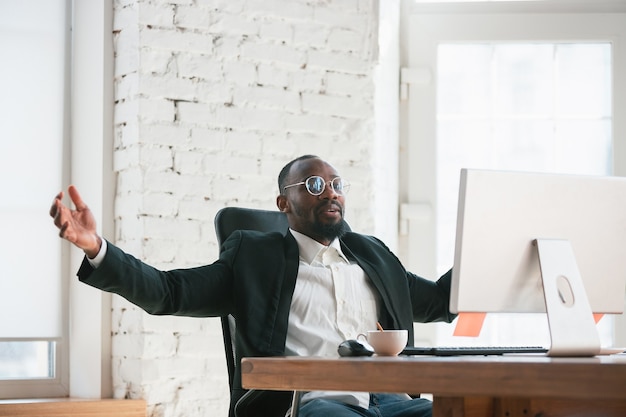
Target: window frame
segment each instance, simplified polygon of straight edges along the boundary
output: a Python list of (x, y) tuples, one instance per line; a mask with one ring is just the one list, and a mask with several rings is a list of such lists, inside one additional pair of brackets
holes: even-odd
[[(65, 278), (59, 280), (61, 287), (60, 295), (61, 315), (61, 331), (59, 337), (5, 337), (0, 340), (6, 342), (18, 342), (45, 341), (54, 343), (54, 375), (50, 377), (0, 379), (0, 399), (39, 397), (63, 397), (69, 395), (69, 310), (68, 303), (69, 299), (68, 282)], [(70, 77), (71, 49), (70, 50), (71, 38), (70, 24), (72, 16), (70, 0), (63, 0), (59, 5), (64, 16), (65, 26), (63, 30), (63, 78), (57, 81), (63, 84), (63, 106), (59, 111), (59, 116), (62, 120), (63, 131), (61, 140), (62, 152), (62, 159), (60, 177), (64, 183), (70, 171), (66, 164), (69, 153), (69, 133), (67, 125), (70, 95), (71, 91), (69, 87)], [(66, 246), (62, 243), (60, 253), (63, 258), (60, 269), (52, 272), (63, 277), (67, 275)], [(16, 25), (21, 25), (18, 19)], [(41, 215), (46, 216), (45, 210)], [(30, 22), (24, 22), (27, 26)], [(55, 196), (53, 191), (51, 197)]]
[[(113, 236), (114, 177), (112, 168), (113, 118), (113, 0), (98, 0), (87, 2), (65, 0), (66, 34), (65, 106), (62, 115), (66, 132), (63, 147), (63, 185), (76, 184), (95, 216), (103, 236)], [(5, 400), (29, 398), (75, 397), (80, 398), (108, 398), (112, 396), (111, 341), (111, 295), (86, 286), (77, 280), (75, 274), (83, 258), (83, 252), (63, 241), (62, 248), (62, 304), (64, 308), (62, 315), (62, 337), (55, 340), (56, 371), (54, 378), (37, 378), (0, 380), (0, 399)], [(50, 201), (61, 190), (50, 190)]]
[[(407, 75), (401, 82), (401, 90), (408, 92), (401, 117), (401, 202), (401, 224), (405, 224), (402, 249), (408, 269), (429, 277), (438, 277), (436, 246), (437, 239), (436, 220), (437, 206), (436, 77), (437, 45), (444, 42), (553, 41), (610, 41), (613, 45), (613, 175), (626, 176), (626, 118), (618, 118), (626, 109), (626, 2), (599, 2), (589, 5), (573, 1), (559, 2), (493, 2), (442, 4), (413, 4), (407, 12), (403, 22), (404, 64)], [(424, 343), (436, 343), (438, 332), (431, 327), (418, 325)], [(623, 339), (616, 324), (616, 341)]]

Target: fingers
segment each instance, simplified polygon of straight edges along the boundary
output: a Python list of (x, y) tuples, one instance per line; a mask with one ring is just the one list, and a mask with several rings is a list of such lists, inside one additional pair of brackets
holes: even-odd
[(63, 191), (62, 191), (56, 195), (50, 208), (49, 213), (51, 217), (55, 217), (58, 211), (59, 204), (61, 204), (61, 201), (63, 197)]
[(69, 223), (67, 222), (66, 222), (61, 226), (59, 226), (59, 237), (62, 238), (66, 238), (65, 234)]
[[(70, 210), (63, 204), (62, 200), (64, 196), (63, 190), (56, 195), (50, 208), (49, 214), (53, 219), (54, 224), (59, 230), (59, 236), (63, 238), (67, 238), (66, 233), (69, 226), (69, 222), (68, 219), (71, 218)], [(80, 199), (80, 195), (78, 198)]]
[(76, 210), (81, 211), (87, 208), (87, 206), (83, 201), (78, 191), (75, 186), (71, 185), (70, 185), (68, 189), (68, 192), (70, 197), (76, 208)]
[(76, 210), (72, 210), (62, 202), (64, 196), (63, 192), (58, 193), (55, 197), (51, 206), (49, 214), (53, 217), (55, 226), (59, 229), (59, 236), (75, 244), (80, 237), (75, 227), (84, 227), (80, 220), (76, 221), (74, 219), (82, 210), (88, 217), (90, 213), (87, 206), (82, 199), (77, 189), (73, 186), (69, 186), (68, 193), (72, 201), (76, 208)]
[(70, 227), (70, 223), (68, 222), (64, 222), (59, 228), (59, 237), (64, 239), (74, 244), (78, 243), (77, 242), (77, 235), (75, 231)]
[(62, 226), (67, 227), (68, 220), (67, 220), (70, 215), (67, 208), (59, 201), (61, 200), (56, 200), (55, 204), (54, 204), (50, 214), (53, 217), (55, 226), (59, 228), (60, 230)]

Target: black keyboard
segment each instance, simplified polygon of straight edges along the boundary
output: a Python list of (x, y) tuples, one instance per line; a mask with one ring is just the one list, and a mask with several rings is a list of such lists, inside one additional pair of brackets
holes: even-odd
[(474, 346), (468, 347), (451, 346), (441, 347), (414, 347), (408, 346), (400, 353), (404, 355), (423, 355), (446, 356), (471, 355), (480, 355), (484, 356), (493, 355), (499, 355), (515, 353), (547, 353), (549, 350), (541, 346), (482, 346), (478, 347)]

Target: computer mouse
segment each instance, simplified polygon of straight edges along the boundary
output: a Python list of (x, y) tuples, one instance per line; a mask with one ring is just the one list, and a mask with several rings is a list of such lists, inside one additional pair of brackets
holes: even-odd
[(349, 339), (342, 342), (338, 347), (338, 351), (339, 355), (343, 357), (356, 356), (370, 356), (374, 354), (374, 350), (370, 346), (363, 343), (357, 340), (353, 339)]

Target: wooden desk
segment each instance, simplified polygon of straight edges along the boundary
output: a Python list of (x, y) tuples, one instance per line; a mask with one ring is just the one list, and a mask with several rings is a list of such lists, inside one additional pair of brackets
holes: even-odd
[(242, 362), (242, 381), (245, 388), (273, 390), (348, 390), (372, 392), (392, 392), (429, 393), (433, 395), (433, 417), (580, 417), (584, 416), (603, 417), (626, 417), (626, 354), (589, 358), (549, 358), (541, 356), (508, 355), (484, 357), (433, 357), (429, 356), (395, 357), (339, 358), (335, 359), (291, 357), (259, 358), (244, 358)]

